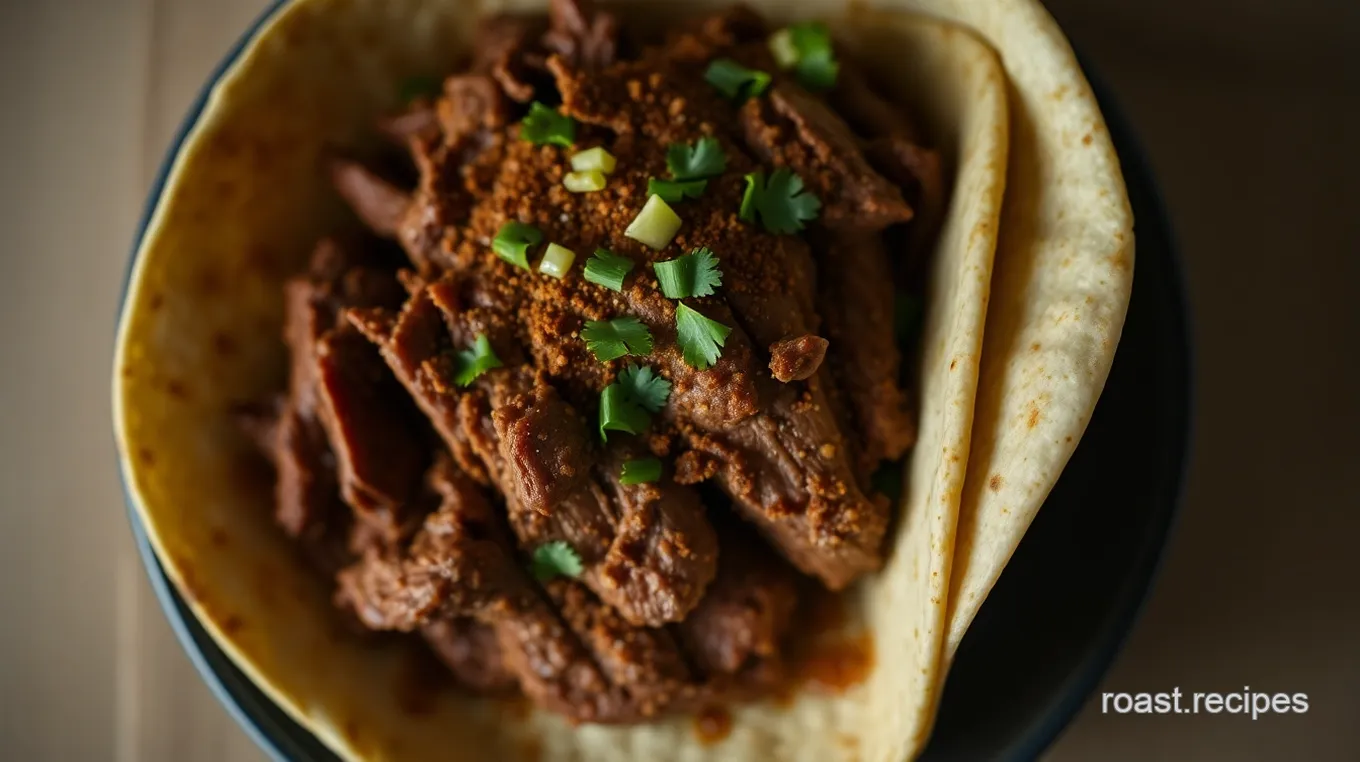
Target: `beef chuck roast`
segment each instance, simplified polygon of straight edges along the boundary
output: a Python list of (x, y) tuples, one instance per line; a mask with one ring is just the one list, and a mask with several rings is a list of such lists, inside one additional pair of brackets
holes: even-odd
[[(781, 673), (781, 650), (798, 600), (797, 569), (838, 590), (880, 564), (890, 508), (868, 485), (873, 469), (904, 454), (915, 436), (891, 325), (897, 264), (884, 244), (884, 230), (908, 223), (922, 236), (916, 206), (942, 209), (938, 162), (897, 109), (877, 95), (850, 61), (828, 104), (772, 65), (763, 18), (741, 7), (674, 28), (664, 46), (626, 47), (617, 19), (586, 0), (553, 0), (548, 20), (503, 15), (483, 20), (469, 71), (448, 77), (437, 97), (417, 99), (377, 129), (409, 151), (418, 179), (411, 189), (350, 158), (335, 155), (327, 166), (337, 193), (383, 245), (368, 240), (364, 256), (329, 239), (319, 244), (308, 272), (285, 285), (285, 336), (292, 362), (287, 393), (242, 412), (242, 420), (277, 467), (277, 519), (337, 581), (336, 603), (367, 629), (418, 632), (465, 686), (488, 693), (517, 687), (539, 704), (579, 722), (629, 722), (767, 688)], [(669, 177), (671, 144), (715, 140), (726, 162), (699, 196), (672, 205), (683, 224), (672, 245), (658, 253), (626, 234), (655, 179)], [(701, 246), (714, 252), (723, 276), (719, 289), (682, 303), (730, 329), (714, 363), (694, 368), (676, 324), (679, 301), (661, 293), (652, 266)], [(791, 169), (820, 200), (821, 214), (803, 235), (779, 235), (741, 217), (747, 173)], [(577, 123), (573, 150), (603, 146), (618, 162), (604, 189), (583, 195), (565, 190), (569, 150), (523, 140), (527, 102), (549, 102)], [(601, 431), (596, 424), (602, 392), (632, 366), (647, 367), (669, 385), (669, 395), (637, 435)], [(508, 221), (531, 225), (547, 240), (577, 253), (577, 265), (561, 279), (532, 272), (497, 256), (490, 243)], [(650, 353), (600, 362), (581, 335), (588, 322), (635, 318), (653, 339)], [(720, 94), (704, 77), (708, 62), (721, 55), (776, 74), (769, 93), (739, 103)], [(580, 262), (601, 248), (635, 263), (617, 291), (582, 278)], [(548, 581), (528, 574), (539, 552), (564, 544), (581, 571)], [(623, 477), (625, 463), (662, 460), (661, 476), (642, 484)], [(465, 354), (482, 341), (496, 360), (468, 375)], [(706, 506), (697, 484), (711, 480), (723, 505)], [(400, 245), (412, 269), (399, 269), (381, 253)]]

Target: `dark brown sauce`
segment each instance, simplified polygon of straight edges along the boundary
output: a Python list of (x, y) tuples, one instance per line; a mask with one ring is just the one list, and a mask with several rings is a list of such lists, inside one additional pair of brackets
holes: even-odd
[(872, 636), (865, 633), (859, 635), (816, 645), (802, 662), (797, 665), (796, 678), (799, 684), (814, 688), (822, 692), (841, 693), (865, 681), (874, 666), (874, 646)]
[(732, 729), (733, 722), (730, 712), (723, 706), (710, 705), (705, 707), (694, 717), (694, 729), (696, 738), (704, 745), (712, 745), (720, 742), (727, 738)]
[(811, 690), (824, 694), (839, 694), (865, 681), (874, 667), (874, 643), (870, 633), (845, 633), (849, 618), (844, 596), (816, 586), (807, 586), (794, 621), (799, 622), (799, 630), (789, 645), (786, 678), (773, 690), (773, 700), (779, 706), (790, 706), (802, 691)]

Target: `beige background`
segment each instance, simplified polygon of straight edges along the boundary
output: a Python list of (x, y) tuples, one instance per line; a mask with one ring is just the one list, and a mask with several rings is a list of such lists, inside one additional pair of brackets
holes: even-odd
[[(1105, 717), (1091, 704), (1050, 753), (1051, 760), (1360, 760), (1360, 445), (1360, 66), (1348, 48), (1360, 33), (1360, 3), (1322, 0), (1054, 0), (1054, 11), (1120, 95), (1149, 149), (1181, 232), (1196, 311), (1200, 382), (1195, 462), (1186, 506), (1155, 597), (1106, 684), (1108, 690), (1280, 690), (1310, 693), (1312, 710), (1304, 716)], [(0, 313), (4, 328), (0, 408), (0, 756), (18, 760), (246, 761), (261, 756), (201, 685), (161, 617), (132, 549), (114, 468), (107, 393), (115, 303), (143, 194), (179, 119), (210, 69), (266, 0), (0, 0), (0, 101), (4, 112), (0, 190)]]

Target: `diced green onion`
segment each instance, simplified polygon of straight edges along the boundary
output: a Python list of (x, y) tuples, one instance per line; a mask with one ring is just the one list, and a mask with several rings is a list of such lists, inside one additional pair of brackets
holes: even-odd
[(747, 68), (731, 59), (723, 58), (714, 60), (705, 72), (705, 79), (725, 96), (738, 101), (743, 101), (763, 94), (773, 80), (768, 73)]
[(686, 198), (699, 198), (705, 190), (707, 183), (706, 179), (684, 181), (668, 180), (662, 180), (655, 178), (650, 178), (648, 184), (648, 193), (659, 197), (671, 204), (680, 203)]
[(778, 31), (771, 36), (768, 42), (771, 53), (779, 67), (786, 70), (795, 66), (798, 62), (800, 54), (794, 43), (792, 30), (787, 27)]
[(658, 250), (665, 248), (674, 238), (681, 226), (682, 222), (678, 215), (672, 210), (660, 196), (651, 195), (642, 209), (625, 231), (626, 236)]
[(599, 429), (602, 438), (607, 440), (607, 430), (613, 430), (634, 434), (638, 434), (645, 430), (650, 421), (648, 413), (638, 404), (628, 398), (624, 389), (619, 384), (615, 383), (606, 387), (601, 394), (599, 414)]
[(627, 460), (622, 466), (619, 478), (619, 483), (625, 485), (633, 485), (654, 482), (660, 479), (662, 472), (662, 464), (660, 460), (655, 458)]
[(629, 258), (615, 254), (604, 249), (597, 249), (592, 257), (587, 260), (584, 271), (584, 277), (588, 281), (617, 292), (621, 292), (626, 276), (634, 266), (634, 262)]
[(764, 185), (764, 174), (762, 170), (744, 175), (745, 187), (739, 211), (739, 219), (748, 222), (756, 222), (756, 203), (757, 195)]
[(607, 181), (604, 173), (598, 170), (590, 170), (586, 171), (572, 172), (565, 175), (563, 183), (567, 190), (576, 193), (583, 193), (599, 191), (605, 189)]
[(560, 280), (570, 269), (576, 256), (573, 251), (554, 243), (550, 243), (547, 248), (543, 257), (538, 266), (538, 271), (543, 274)]
[(530, 269), (527, 256), (528, 249), (542, 241), (543, 235), (536, 227), (516, 221), (509, 221), (502, 226), (493, 240), (493, 249), (500, 258), (507, 262), (527, 270)]
[(610, 174), (616, 169), (616, 158), (602, 147), (596, 147), (573, 154), (570, 159), (572, 169), (577, 172), (599, 171), (605, 174)]

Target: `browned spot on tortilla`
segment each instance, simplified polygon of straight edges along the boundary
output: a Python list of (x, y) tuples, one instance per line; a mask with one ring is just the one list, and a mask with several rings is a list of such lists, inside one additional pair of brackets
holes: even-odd
[(132, 366), (124, 366), (121, 370), (121, 374), (124, 379), (130, 379), (134, 377), (135, 373)]
[(1036, 342), (1031, 345), (1030, 350), (1032, 352), (1037, 352), (1041, 350), (1041, 343)]
[(1126, 251), (1122, 250), (1109, 257), (1108, 261), (1111, 267), (1117, 270), (1126, 270), (1129, 266), (1129, 260)]
[(1065, 85), (1060, 86), (1049, 94), (1050, 98), (1056, 101), (1063, 99), (1067, 93), (1069, 88)]
[(1093, 142), (1093, 137), (1089, 132), (1083, 136), (1082, 141), (1083, 145), (1089, 145)]
[(1002, 475), (998, 473), (992, 476), (989, 481), (989, 488), (994, 492), (999, 492), (1005, 482)]
[(1070, 436), (1067, 436), (1065, 441), (1070, 444), (1073, 440), (1073, 437), (1069, 435)]
[(732, 718), (730, 713), (725, 707), (716, 705), (709, 705), (702, 708), (694, 717), (694, 732), (701, 745), (714, 745), (726, 739), (732, 730)]
[(346, 718), (342, 724), (342, 732), (346, 739), (353, 743), (357, 743), (359, 739), (359, 724), (354, 718)]
[(526, 762), (538, 762), (542, 756), (542, 743), (540, 739), (536, 737), (531, 737), (525, 739), (520, 742), (520, 757)]
[(164, 302), (163, 295), (158, 292), (153, 292), (148, 298), (148, 309), (153, 312), (158, 310), (162, 307)]
[(243, 261), (243, 266), (246, 271), (264, 275), (274, 274), (277, 269), (277, 259), (272, 250), (262, 244), (254, 244), (249, 247), (245, 253)]
[(839, 694), (864, 681), (872, 670), (874, 663), (874, 644), (872, 635), (865, 633), (855, 636), (817, 645), (802, 663), (797, 666), (798, 682), (827, 693)]
[(957, 358), (953, 359), (952, 358), (949, 368), (952, 372), (955, 368), (957, 363)]
[(227, 546), (229, 542), (228, 534), (221, 527), (213, 527), (209, 532), (209, 540), (211, 545), (218, 548), (223, 548)]
[(221, 331), (213, 332), (211, 339), (211, 345), (216, 353), (224, 358), (233, 356), (237, 350), (237, 343), (231, 336)]
[(238, 616), (233, 614), (227, 616), (222, 622), (221, 627), (224, 634), (229, 635), (234, 635), (238, 633), (245, 627), (245, 622)]
[(206, 267), (199, 272), (197, 284), (199, 293), (204, 296), (214, 296), (222, 292), (224, 286), (221, 274), (214, 268), (210, 267)]
[(210, 194), (215, 197), (219, 201), (224, 201), (234, 195), (237, 189), (237, 185), (233, 179), (228, 177), (218, 177), (212, 184), (212, 188)]
[(184, 400), (188, 399), (188, 392), (183, 382), (177, 379), (170, 379), (166, 384), (166, 390), (169, 395), (177, 399)]
[(1038, 425), (1041, 415), (1040, 409), (1035, 403), (1031, 402), (1029, 406), (1029, 412), (1027, 422), (1028, 428), (1033, 429)]
[(842, 733), (837, 736), (838, 744), (849, 751), (853, 752), (858, 749), (860, 743), (858, 737), (848, 734)]
[(142, 446), (137, 451), (137, 457), (142, 461), (143, 465), (149, 468), (155, 465), (155, 455), (149, 448)]

